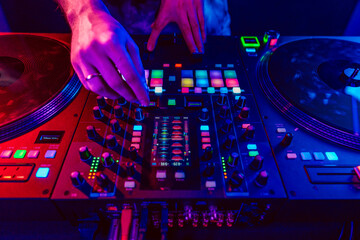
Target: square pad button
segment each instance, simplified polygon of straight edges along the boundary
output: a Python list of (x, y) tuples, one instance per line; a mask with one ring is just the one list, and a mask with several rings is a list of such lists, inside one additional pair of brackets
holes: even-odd
[(44, 178), (48, 177), (49, 172), (49, 168), (45, 167), (44, 169), (44, 167), (40, 167), (37, 171), (36, 173), (36, 177), (40, 178)]
[(27, 156), (27, 157), (31, 159), (35, 159), (38, 158), (40, 151), (38, 150), (30, 150)]
[(13, 157), (19, 159), (21, 159), (25, 157), (27, 151), (25, 150), (17, 150), (14, 155)]
[(312, 160), (312, 156), (311, 156), (310, 152), (301, 152), (301, 159), (305, 161)]
[(321, 152), (315, 152), (313, 153), (315, 160), (322, 161), (320, 160), (325, 160), (325, 157), (323, 153)]
[(286, 159), (291, 159), (292, 160), (297, 158), (297, 154), (295, 153), (287, 153), (286, 157), (288, 158)]
[(329, 159), (327, 160), (333, 161), (337, 161), (338, 159), (338, 157), (336, 153), (334, 152), (327, 152), (325, 153), (327, 158)]
[(45, 158), (55, 158), (56, 152), (58, 151), (54, 150), (47, 150), (47, 152), (45, 154)]
[(4, 150), (0, 155), (1, 158), (10, 158), (12, 155), (13, 151), (11, 150)]

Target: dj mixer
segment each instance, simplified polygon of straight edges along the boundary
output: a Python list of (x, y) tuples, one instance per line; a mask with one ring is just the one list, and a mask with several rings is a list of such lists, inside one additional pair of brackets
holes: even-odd
[(150, 106), (144, 106), (128, 102), (124, 97), (114, 100), (99, 96), (84, 89), (71, 67), (68, 43), (57, 36), (46, 36), (5, 34), (0, 36), (0, 46), (8, 46), (0, 58), (0, 107), (0, 190), (1, 211), (7, 216), (64, 216), (69, 219), (82, 219), (94, 214), (114, 217), (128, 211), (151, 217), (153, 225), (165, 229), (164, 224), (171, 227), (188, 225), (205, 227), (210, 224), (232, 226), (235, 222), (258, 223), (275, 216), (300, 218), (309, 216), (346, 218), (355, 217), (359, 199), (360, 174), (359, 99), (360, 73), (359, 39), (280, 37), (277, 32), (269, 31), (262, 37), (208, 37), (204, 56), (190, 55), (183, 40), (176, 36), (167, 36), (160, 39), (158, 49), (152, 53), (145, 51), (146, 37), (134, 37), (141, 50), (146, 80), (150, 90)]

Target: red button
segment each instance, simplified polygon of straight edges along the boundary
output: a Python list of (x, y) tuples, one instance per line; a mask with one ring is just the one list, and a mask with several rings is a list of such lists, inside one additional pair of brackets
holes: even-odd
[(174, 143), (170, 146), (173, 147), (183, 147), (183, 145), (181, 143), (177, 142)]
[(202, 149), (206, 149), (206, 147), (211, 147), (211, 144), (203, 144), (202, 147)]
[(239, 84), (238, 79), (226, 79), (226, 86), (229, 87), (239, 87)]
[(170, 159), (173, 161), (181, 161), (184, 159), (180, 156), (175, 156)]
[(184, 93), (189, 93), (189, 88), (187, 87), (182, 87), (182, 88), (181, 92)]
[(173, 149), (172, 152), (173, 154), (178, 155), (182, 154), (182, 151), (179, 149)]
[(131, 147), (135, 147), (138, 151), (140, 149), (140, 145), (138, 144), (131, 144)]
[(162, 87), (163, 85), (163, 79), (159, 78), (152, 78), (150, 82), (150, 87)]
[(210, 138), (203, 138), (201, 139), (202, 143), (210, 143), (210, 141), (211, 143)]
[(141, 131), (134, 131), (133, 134), (133, 136), (137, 137), (141, 136)]
[(172, 135), (182, 135), (182, 132), (180, 131), (174, 131), (173, 130)]
[(136, 143), (140, 143), (141, 142), (141, 138), (139, 137), (132, 137), (132, 141), (130, 142)]
[(172, 128), (175, 130), (181, 130), (182, 128), (182, 127), (178, 125), (174, 125)]
[(180, 124), (183, 123), (179, 120), (174, 120), (173, 119), (172, 124)]
[(201, 132), (201, 136), (203, 137), (207, 137), (211, 135), (210, 134), (209, 132)]

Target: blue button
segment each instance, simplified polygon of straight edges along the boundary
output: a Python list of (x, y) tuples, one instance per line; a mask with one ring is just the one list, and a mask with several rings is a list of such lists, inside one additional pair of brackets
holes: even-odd
[(307, 161), (307, 160), (311, 160), (312, 158), (312, 154), (311, 156), (310, 152), (301, 152), (301, 156), (302, 160)]
[(200, 128), (201, 131), (209, 131), (209, 126), (207, 125), (201, 125)]
[(136, 131), (142, 131), (142, 125), (134, 125), (133, 130)]
[(227, 94), (228, 92), (228, 88), (226, 87), (221, 87), (220, 89), (220, 93)]
[(169, 76), (169, 81), (175, 81), (176, 80), (175, 76), (171, 75), (173, 76)]
[(55, 158), (56, 152), (56, 150), (47, 150), (47, 152), (45, 154), (45, 158)]
[(321, 152), (315, 152), (313, 153), (315, 160), (317, 160), (322, 161), (320, 160), (325, 160), (325, 157), (323, 153)]
[(247, 149), (250, 150), (257, 150), (257, 145), (255, 144), (247, 144)]
[(182, 78), (193, 78), (193, 71), (191, 70), (182, 70), (181, 73)]
[(213, 87), (208, 87), (207, 90), (208, 93), (211, 94), (215, 93), (215, 88)]
[(338, 160), (338, 157), (336, 153), (334, 152), (325, 152), (326, 156), (326, 157), (329, 159), (327, 160), (334, 161)]
[(45, 168), (41, 167), (37, 170), (36, 175), (36, 177), (40, 178), (44, 178), (48, 177), (49, 172), (49, 168)]
[(201, 78), (197, 78), (196, 81), (196, 86), (199, 87), (208, 87), (209, 85), (208, 79)]

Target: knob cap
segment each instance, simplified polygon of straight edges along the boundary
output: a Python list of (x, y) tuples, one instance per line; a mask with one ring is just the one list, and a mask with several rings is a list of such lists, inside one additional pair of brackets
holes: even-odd
[(293, 139), (293, 134), (289, 132), (287, 132), (284, 137), (280, 143), (281, 146), (286, 147), (290, 145)]
[(115, 117), (119, 119), (123, 118), (124, 114), (122, 106), (118, 105), (117, 105), (114, 107)]
[(251, 125), (247, 127), (243, 135), (241, 136), (245, 139), (250, 139), (254, 138), (255, 131), (255, 127), (252, 125)]
[(136, 173), (135, 172), (134, 163), (132, 162), (128, 162), (127, 161), (126, 166), (127, 175), (131, 177), (132, 176)]
[(101, 108), (105, 108), (107, 104), (105, 98), (102, 96), (97, 96), (96, 99), (97, 102), (99, 107)]
[(119, 99), (118, 97), (118, 105), (125, 105), (127, 102), (125, 98), (124, 97), (120, 97)]
[(70, 177), (72, 184), (76, 187), (78, 187), (82, 185), (85, 181), (85, 180), (82, 175), (81, 175), (79, 171), (73, 171), (72, 173), (71, 171)]
[(245, 96), (241, 96), (238, 100), (236, 104), (236, 108), (239, 109), (243, 108), (244, 106), (245, 108), (246, 102), (246, 98)]
[(111, 131), (114, 133), (118, 133), (121, 129), (120, 125), (118, 121), (119, 120), (113, 119), (110, 121)]
[(106, 139), (106, 145), (111, 149), (113, 149), (117, 147), (118, 145), (118, 143), (115, 136), (110, 134), (111, 135), (107, 135), (105, 141)]
[(138, 157), (138, 155), (136, 147), (132, 146), (129, 148), (129, 156), (131, 160), (135, 161)]
[(97, 172), (95, 176), (97, 182), (100, 187), (105, 188), (107, 187), (110, 181), (107, 176), (107, 174), (106, 176), (103, 172), (99, 171), (101, 172)]
[(269, 176), (267, 172), (267, 171), (264, 170), (260, 172), (257, 176), (255, 180), (255, 184), (259, 186), (259, 187), (263, 187), (267, 184)]
[(135, 111), (135, 120), (138, 121), (142, 121), (144, 119), (143, 110), (140, 108), (136, 108)]
[(221, 118), (226, 118), (229, 114), (229, 110), (228, 106), (224, 105), (225, 106), (222, 106), (220, 110), (220, 114), (219, 114)]
[(231, 130), (232, 125), (232, 121), (230, 119), (226, 119), (224, 124), (223, 125), (221, 129), (221, 132), (225, 133), (229, 133)]
[(217, 100), (217, 103), (220, 105), (225, 105), (226, 103), (226, 95), (224, 94), (220, 94), (220, 95)]
[(212, 159), (213, 153), (213, 148), (211, 147), (206, 147), (204, 150), (204, 152), (201, 158), (203, 162), (204, 161), (210, 161), (208, 160)]
[(234, 187), (235, 188), (240, 187), (244, 179), (244, 175), (238, 171), (234, 171), (229, 181), (230, 186)]
[(248, 118), (250, 109), (251, 108), (245, 107), (244, 106), (241, 110), (240, 114), (238, 116), (240, 120), (244, 120)]
[(82, 161), (86, 161), (92, 159), (92, 155), (88, 149), (88, 147), (86, 146), (82, 146), (84, 147), (80, 147), (79, 150), (80, 157)]
[(240, 157), (238, 153), (234, 152), (232, 152), (229, 156), (227, 160), (228, 165), (232, 167), (237, 166), (239, 163)]
[(250, 164), (250, 168), (253, 170), (258, 170), (262, 168), (264, 159), (263, 158), (262, 156), (258, 155), (257, 156), (256, 155)]
[(105, 116), (104, 115), (101, 110), (99, 106), (94, 106), (93, 109), (94, 118), (97, 119), (101, 119)]
[(101, 161), (104, 167), (109, 167), (114, 163), (114, 159), (113, 158), (109, 152), (104, 152), (102, 155)]
[(92, 125), (88, 125), (86, 128), (87, 134), (89, 139), (93, 140), (94, 139), (98, 136), (98, 135), (94, 126)]
[(207, 121), (209, 118), (209, 110), (206, 108), (202, 108), (200, 114), (199, 119), (202, 121)]
[(225, 141), (223, 145), (224, 148), (228, 150), (232, 148), (234, 146), (235, 140), (236, 139), (234, 135), (229, 135)]
[(208, 163), (203, 173), (203, 176), (206, 177), (210, 177), (214, 174), (215, 170), (215, 163)]

